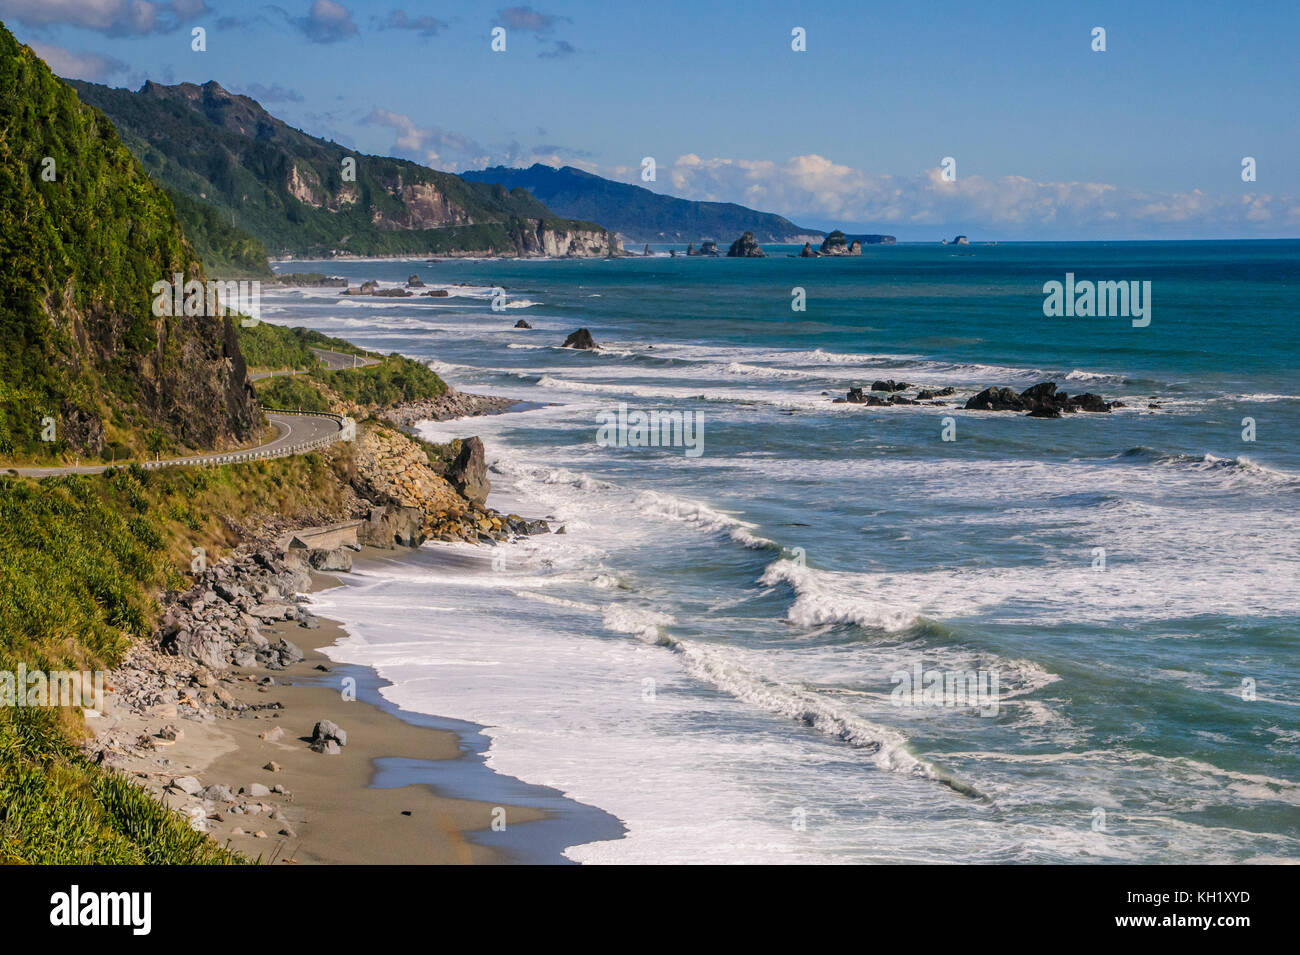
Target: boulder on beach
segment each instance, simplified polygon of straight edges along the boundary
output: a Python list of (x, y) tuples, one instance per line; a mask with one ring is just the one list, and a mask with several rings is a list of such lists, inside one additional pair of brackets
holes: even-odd
[(420, 278), (418, 274), (411, 274), (407, 281), (407, 286), (413, 288), (421, 288), (425, 287), (425, 283)]
[(585, 349), (594, 349), (598, 347), (594, 341), (591, 334), (587, 328), (580, 328), (568, 336), (562, 346), (566, 348)]
[(736, 241), (732, 243), (727, 253), (727, 257), (765, 257), (765, 253), (759, 245), (753, 232), (747, 230)]
[(523, 319), (519, 319), (513, 327), (517, 329), (531, 329), (532, 327), (527, 321)]
[(338, 748), (347, 744), (347, 733), (331, 720), (321, 720), (316, 723), (312, 731), (310, 747), (317, 752), (333, 754), (338, 754)]
[(875, 391), (896, 392), (905, 390), (910, 387), (910, 384), (905, 382), (897, 382), (892, 379), (886, 380), (876, 380), (872, 385), (871, 390)]
[(491, 486), (487, 474), (484, 445), (479, 437), (475, 436), (464, 440), (457, 456), (447, 470), (446, 478), (465, 498), (479, 504), (485, 504)]
[(352, 570), (352, 557), (343, 547), (329, 549), (312, 549), (308, 555), (308, 561), (314, 569), (324, 572), (338, 571), (345, 572)]

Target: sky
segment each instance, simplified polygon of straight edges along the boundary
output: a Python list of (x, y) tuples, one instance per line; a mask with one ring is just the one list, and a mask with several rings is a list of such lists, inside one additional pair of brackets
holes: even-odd
[[(0, 0), (0, 20), (62, 75), (137, 89), (144, 82), (207, 82), (252, 96), (289, 124), (366, 153), (399, 156), (452, 172), (494, 165), (564, 164), (685, 198), (738, 202), (819, 229), (892, 233), (904, 240), (931, 240), (963, 233), (980, 240), (1300, 237), (1300, 2), (1181, 0), (1071, 3), (1016, 2), (924, 3), (629, 0), (423, 3), (383, 0)], [(504, 29), (504, 50), (492, 50), (494, 27)], [(204, 29), (206, 50), (194, 50), (193, 29)], [(645, 158), (654, 159), (655, 180), (643, 180)], [(1243, 181), (1246, 159), (1253, 159), (1254, 181)]]

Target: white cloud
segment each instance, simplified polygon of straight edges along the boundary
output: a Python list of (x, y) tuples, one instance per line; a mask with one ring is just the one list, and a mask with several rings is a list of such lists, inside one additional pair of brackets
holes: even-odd
[(33, 41), (30, 46), (55, 74), (61, 77), (99, 82), (103, 82), (112, 76), (128, 69), (127, 64), (108, 56), (86, 52), (79, 53), (70, 51), (58, 46)]
[[(953, 182), (944, 181), (938, 167), (914, 177), (874, 174), (813, 154), (792, 157), (782, 162), (687, 155), (659, 169), (662, 190), (690, 199), (738, 202), (760, 210), (777, 212), (799, 223), (809, 219), (894, 228), (911, 226), (941, 229), (949, 224), (976, 225), (1003, 235), (1078, 235), (1242, 234), (1295, 232), (1300, 226), (1296, 198), (1263, 193), (1212, 195), (1200, 191), (1154, 194), (1093, 182), (1038, 182), (1016, 174), (1000, 177), (960, 176)], [(623, 181), (641, 183), (628, 170), (607, 171)]]
[(112, 35), (137, 35), (172, 32), (184, 23), (208, 11), (205, 0), (0, 0), (0, 18), (17, 21), (32, 27), (67, 25)]

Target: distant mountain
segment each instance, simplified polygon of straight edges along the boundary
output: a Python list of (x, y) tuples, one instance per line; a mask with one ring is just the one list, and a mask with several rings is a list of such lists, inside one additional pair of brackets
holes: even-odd
[[(522, 187), (559, 214), (598, 221), (630, 243), (695, 242), (705, 239), (729, 242), (745, 232), (752, 232), (758, 242), (787, 243), (825, 237), (825, 231), (801, 227), (776, 214), (759, 212), (734, 203), (693, 201), (664, 195), (642, 187), (614, 181), (568, 166), (558, 169), (541, 163), (525, 169), (499, 166), (461, 174), (466, 180), (499, 185), (512, 189)], [(854, 236), (866, 243), (893, 240), (886, 236)]]
[(54, 76), (44, 62), (0, 25), (0, 306), (0, 456), (32, 458), (50, 452), (123, 457), (125, 452), (174, 445), (205, 449), (246, 441), (261, 422), (231, 321), (223, 316), (155, 315), (150, 303), (153, 284), (180, 274), (188, 281), (206, 277), (176, 218), (172, 203), (139, 165), (103, 113), (78, 101), (75, 91)]
[(597, 224), (562, 219), (528, 193), (469, 181), (404, 160), (364, 155), (290, 127), (248, 97), (230, 93), (215, 82), (166, 86), (148, 82), (136, 92), (79, 81), (69, 81), (83, 100), (103, 110), (150, 174), (170, 192), (216, 209), (221, 215), (198, 221), (194, 206), (178, 202), (178, 210), (212, 253), (240, 252), (241, 236), (262, 243), (274, 255), (541, 255), (604, 256), (613, 248), (612, 236)]

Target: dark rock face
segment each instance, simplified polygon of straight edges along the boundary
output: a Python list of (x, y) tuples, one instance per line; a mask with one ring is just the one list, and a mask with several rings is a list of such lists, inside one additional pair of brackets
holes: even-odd
[(450, 293), (445, 289), (434, 289), (422, 293), (422, 297), (448, 297)]
[(313, 549), (308, 554), (308, 561), (314, 569), (324, 572), (342, 571), (346, 572), (352, 570), (352, 561), (351, 554), (345, 549), (340, 547), (332, 549)]
[(851, 245), (842, 231), (835, 230), (827, 235), (820, 248), (820, 255), (827, 256), (845, 255), (856, 256), (861, 256), (861, 241), (855, 240)]
[(423, 515), (419, 508), (400, 505), (388, 505), (371, 509), (368, 522), (360, 526), (357, 539), (364, 545), (390, 549), (396, 546), (417, 547), (426, 540), (423, 530)]
[(813, 257), (818, 257), (819, 253), (813, 251), (810, 242), (806, 242), (800, 253), (800, 257), (806, 258)]
[(533, 327), (525, 320), (520, 318), (513, 327), (517, 329), (530, 329)]
[(699, 254), (696, 249), (693, 242), (689, 242), (686, 252), (686, 256), (694, 256)]
[(873, 394), (865, 393), (861, 387), (854, 387), (849, 390), (846, 398), (842, 399), (836, 399), (837, 402), (843, 402), (873, 406), (883, 406), (887, 403)]
[(761, 248), (752, 232), (746, 231), (740, 238), (733, 242), (727, 253), (727, 257), (765, 257), (765, 253)]
[(969, 399), (965, 406), (966, 410), (1019, 411), (1025, 410), (1025, 404), (1017, 393), (1009, 388), (990, 387)]
[(953, 244), (960, 245), (969, 245), (969, 238), (965, 235), (958, 235), (953, 239)]
[(931, 389), (923, 389), (918, 392), (917, 400), (921, 401), (932, 400), (943, 397), (948, 397), (953, 395), (956, 391), (951, 387), (945, 387), (937, 390)]
[(464, 440), (460, 452), (450, 466), (446, 475), (447, 480), (466, 498), (481, 505), (485, 502), (491, 487), (486, 468), (484, 447), (482, 441), (477, 437), (471, 437)]
[(594, 349), (598, 347), (594, 341), (588, 329), (584, 328), (580, 328), (568, 336), (563, 344), (563, 347), (581, 349)]
[(407, 286), (411, 288), (421, 288), (425, 287), (425, 283), (421, 279), (418, 274), (412, 274), (407, 281)]
[(968, 400), (965, 406), (966, 410), (1026, 411), (1030, 417), (1055, 418), (1075, 412), (1106, 413), (1117, 407), (1124, 407), (1120, 401), (1108, 402), (1095, 394), (1087, 393), (1071, 397), (1067, 392), (1058, 391), (1055, 382), (1043, 382), (1030, 387), (1018, 394), (1008, 388), (988, 388)]
[(888, 380), (877, 380), (873, 382), (871, 390), (873, 391), (896, 392), (905, 390), (912, 386), (905, 382), (897, 382), (890, 379)]

